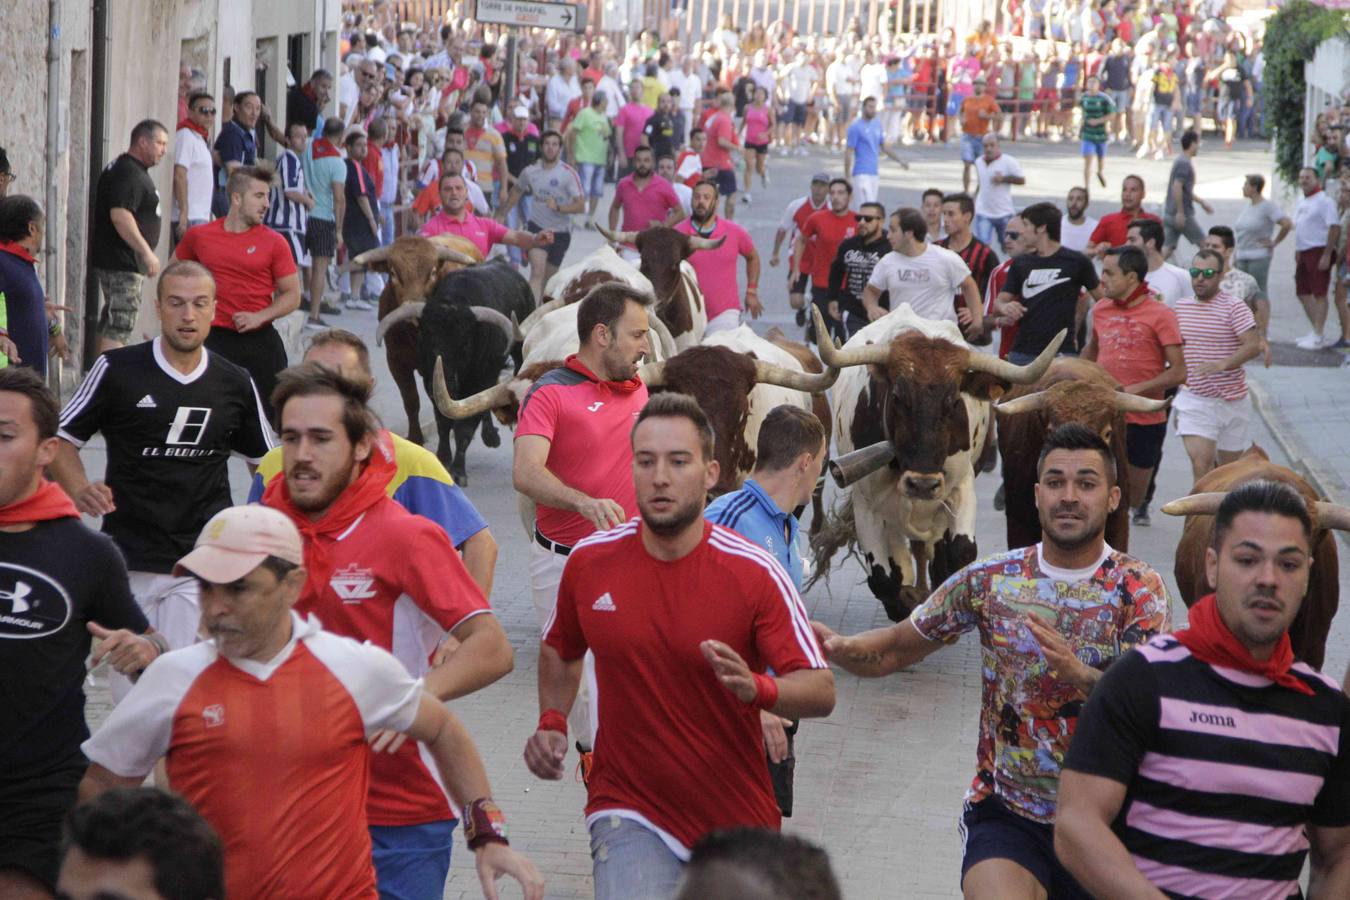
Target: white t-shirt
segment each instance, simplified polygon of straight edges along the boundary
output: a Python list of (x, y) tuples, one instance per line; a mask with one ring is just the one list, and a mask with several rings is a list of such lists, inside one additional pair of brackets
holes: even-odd
[(693, 110), (697, 102), (701, 99), (703, 83), (697, 71), (686, 74), (681, 71), (672, 74), (672, 87), (678, 87), (680, 91), (679, 108), (687, 112)]
[[(192, 221), (207, 221), (211, 219), (211, 204), (214, 187), (213, 163), (210, 149), (200, 135), (190, 129), (182, 128), (175, 133), (174, 166), (186, 169), (187, 185), (187, 220)], [(181, 217), (175, 195), (172, 205), (172, 221), (178, 221)]]
[(860, 74), (861, 87), (860, 92), (860, 100), (864, 101), (869, 97), (875, 97), (879, 104), (885, 102), (888, 77), (885, 66), (880, 63), (873, 63), (862, 66)]
[(846, 61), (836, 60), (826, 68), (826, 84), (827, 90), (831, 90), (840, 96), (851, 97), (856, 94), (857, 86), (855, 80), (855, 74)]
[(895, 251), (888, 252), (876, 265), (867, 284), (889, 293), (890, 307), (893, 311), (902, 303), (908, 303), (916, 315), (933, 320), (957, 321), (953, 300), (963, 282), (971, 273), (965, 262), (955, 252), (929, 243), (924, 252), (916, 257), (907, 256)]
[(692, 188), (681, 181), (677, 181), (672, 182), (672, 186), (683, 207), (686, 216), (692, 215)]
[(1147, 285), (1155, 291), (1169, 307), (1174, 307), (1179, 300), (1185, 298), (1194, 298), (1194, 291), (1188, 270), (1172, 264), (1164, 262), (1160, 268), (1147, 273), (1145, 279)]
[(1339, 224), (1339, 219), (1335, 203), (1325, 191), (1319, 191), (1311, 196), (1304, 196), (1299, 199), (1294, 212), (1294, 225), (1295, 247), (1298, 252), (1326, 246), (1330, 228)]
[(1076, 226), (1065, 216), (1061, 221), (1061, 244), (1070, 249), (1080, 252), (1085, 252), (1090, 236), (1098, 223), (1097, 219), (1085, 216), (1082, 224)]
[(814, 66), (807, 62), (799, 61), (793, 63), (785, 70), (784, 77), (788, 99), (792, 102), (805, 105), (811, 98), (811, 90), (813, 83), (819, 79), (819, 72)]
[(1011, 195), (1012, 185), (1007, 183), (993, 184), (993, 175), (1021, 177), (1025, 174), (1016, 159), (1008, 154), (1003, 153), (992, 163), (988, 163), (982, 155), (975, 161), (979, 182), (979, 193), (976, 198), (975, 209), (976, 214), (991, 218), (1011, 217), (1016, 211)]

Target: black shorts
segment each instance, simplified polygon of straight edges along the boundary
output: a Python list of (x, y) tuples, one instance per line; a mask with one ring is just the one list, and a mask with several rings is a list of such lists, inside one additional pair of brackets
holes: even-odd
[(290, 365), (283, 340), (272, 325), (269, 324), (253, 332), (241, 333), (230, 329), (212, 326), (205, 343), (206, 348), (248, 371), (256, 388), (269, 423), (276, 427), (270, 395), (276, 386), (278, 373)]
[(715, 180), (720, 194), (723, 196), (730, 196), (735, 194), (738, 190), (737, 179), (735, 171), (730, 169), (723, 170), (719, 169), (717, 171)]
[(77, 788), (89, 764), (79, 752), (47, 770), (14, 778), (0, 773), (0, 869), (17, 868), (54, 890), (61, 861), (62, 826), (67, 813), (76, 805)]
[(768, 142), (760, 143), (747, 143), (745, 145), (745, 149), (754, 151), (757, 153), (767, 155), (770, 146)]
[(798, 273), (795, 277), (790, 279), (789, 294), (804, 295), (807, 291), (810, 276), (806, 273)]
[(975, 804), (965, 804), (960, 829), (963, 839), (962, 880), (973, 866), (988, 859), (1001, 859), (1010, 861), (1030, 872), (1045, 889), (1050, 897), (1060, 900), (1089, 900), (1090, 896), (1056, 858), (1053, 843), (1053, 825), (1031, 821), (1009, 810), (998, 797), (990, 797)]
[[(555, 231), (553, 243), (547, 249), (547, 265), (557, 268), (561, 266), (566, 253), (570, 247), (571, 233), (566, 231)], [(539, 233), (545, 230), (534, 222), (527, 222), (526, 229), (529, 233)]]
[(320, 257), (332, 260), (336, 254), (336, 223), (331, 221), (310, 217), (307, 222), (307, 228), (305, 236), (306, 248), (310, 253), (312, 257)]
[(1127, 423), (1126, 432), (1126, 441), (1127, 457), (1129, 465), (1137, 468), (1148, 469), (1156, 467), (1161, 459), (1167, 428), (1167, 421), (1146, 425)]
[(822, 315), (826, 315), (829, 299), (829, 292), (828, 287), (819, 287), (812, 284), (810, 288), (811, 297), (811, 301), (813, 305), (820, 307)]

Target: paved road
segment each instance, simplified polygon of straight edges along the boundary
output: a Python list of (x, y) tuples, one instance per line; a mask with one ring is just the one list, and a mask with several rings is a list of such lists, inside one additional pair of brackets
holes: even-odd
[[(963, 792), (973, 773), (975, 726), (980, 688), (978, 642), (969, 637), (884, 683), (838, 676), (838, 705), (830, 719), (806, 723), (798, 740), (797, 813), (784, 827), (826, 846), (849, 899), (958, 897), (960, 846), (955, 826)], [(515, 510), (507, 445), (494, 451), (475, 444), (469, 451), (469, 495), (486, 516), (502, 546), (493, 603), (516, 650), (516, 670), (491, 688), (452, 705), (468, 724), (485, 756), (496, 794), (509, 817), (514, 844), (531, 855), (549, 879), (549, 897), (590, 897), (588, 841), (582, 821), (583, 789), (577, 780), (545, 784), (532, 778), (521, 763), (521, 751), (538, 715), (535, 695), (537, 636), (526, 567), (529, 546)], [(788, 201), (803, 192), (812, 171), (840, 169), (842, 156), (818, 152), (809, 158), (772, 159), (770, 190), (755, 192), (755, 203), (737, 210), (767, 262), (778, 217)], [(805, 598), (811, 616), (849, 634), (887, 623), (857, 564), (847, 561)], [(1241, 175), (1267, 168), (1265, 149), (1253, 145), (1200, 156), (1198, 193), (1217, 205), (1216, 221), (1231, 221), (1240, 208)], [(924, 186), (955, 189), (961, 178), (954, 146), (906, 149), (914, 164), (907, 174), (888, 164), (881, 197), (887, 207), (916, 202)], [(1021, 158), (1030, 183), (1016, 193), (1018, 201), (1062, 198), (1082, 170), (1069, 144), (1016, 145), (1006, 148)], [(1135, 530), (1130, 549), (1164, 573), (1168, 582), (1181, 523), (1155, 512), (1153, 527)], [(992, 509), (993, 477), (979, 478), (978, 542), (982, 552), (1004, 550), (1003, 516)], [(1157, 492), (1161, 501), (1189, 489), (1189, 467), (1178, 439), (1169, 435)], [(1161, 197), (1167, 164), (1108, 159), (1113, 198), (1124, 173), (1143, 173), (1155, 198)], [(780, 324), (793, 333), (779, 272), (766, 267), (761, 283), (768, 312), (762, 324)], [(405, 425), (395, 391), (378, 353), (378, 411), (395, 430)], [(476, 876), (467, 855), (459, 850), (445, 897), (480, 897)], [(1340, 617), (1328, 653), (1327, 671), (1340, 675), (1350, 652), (1350, 616)], [(372, 313), (341, 315), (339, 323), (373, 337)], [(1258, 419), (1252, 437), (1283, 462), (1277, 442)], [(594, 233), (579, 232), (569, 259), (577, 259), (599, 243)], [(106, 714), (106, 700), (95, 690), (90, 716), (96, 721)], [(1296, 324), (1277, 324), (1276, 337), (1304, 333)], [(236, 497), (245, 496), (243, 467), (235, 470)], [(1110, 212), (1116, 204), (1095, 200), (1092, 213)], [(1276, 279), (1292, 271), (1287, 259), (1276, 265)], [(1292, 312), (1277, 295), (1276, 315)]]

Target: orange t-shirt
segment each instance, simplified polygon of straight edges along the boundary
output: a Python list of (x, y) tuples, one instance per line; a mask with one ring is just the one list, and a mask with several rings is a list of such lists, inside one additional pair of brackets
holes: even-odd
[(978, 137), (982, 137), (989, 132), (993, 119), (983, 119), (978, 115), (982, 110), (998, 114), (999, 108), (997, 101), (991, 96), (987, 94), (978, 96), (972, 94), (963, 101), (961, 108), (961, 120), (963, 133)]

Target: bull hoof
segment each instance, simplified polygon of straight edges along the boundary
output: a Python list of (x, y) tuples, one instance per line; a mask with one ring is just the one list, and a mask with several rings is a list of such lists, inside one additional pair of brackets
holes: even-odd
[(481, 436), (484, 445), (489, 448), (496, 448), (500, 446), (501, 441), (499, 432), (495, 426), (491, 422), (489, 418), (485, 418), (481, 428)]
[(419, 424), (418, 426), (411, 426), (408, 431), (407, 438), (409, 442), (420, 446), (424, 444), (424, 436)]
[(452, 467), (450, 473), (453, 481), (460, 487), (466, 487), (468, 483), (467, 474), (465, 470)]

